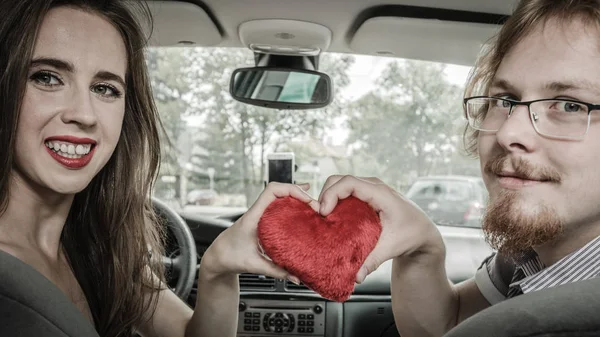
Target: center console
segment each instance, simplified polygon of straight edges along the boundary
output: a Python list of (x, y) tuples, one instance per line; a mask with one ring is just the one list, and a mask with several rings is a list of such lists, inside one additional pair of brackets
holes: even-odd
[(325, 336), (325, 310), (326, 306), (325, 302), (316, 300), (288, 301), (283, 302), (257, 299), (242, 299), (239, 306), (240, 311), (239, 315), (237, 333), (238, 337), (257, 337), (283, 335), (308, 336)]

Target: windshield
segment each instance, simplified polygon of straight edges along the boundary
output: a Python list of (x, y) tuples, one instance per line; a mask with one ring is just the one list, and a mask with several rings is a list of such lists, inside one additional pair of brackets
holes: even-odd
[[(241, 213), (251, 205), (264, 188), (268, 175), (267, 157), (271, 154), (284, 152), (293, 154), (296, 169), (293, 175), (296, 183), (310, 182), (312, 196), (317, 197), (327, 177), (334, 174), (347, 174), (378, 177), (401, 193), (405, 193), (421, 177), (459, 175), (480, 176), (478, 161), (468, 157), (462, 152), (462, 134), (465, 123), (461, 103), (463, 88), (470, 67), (384, 57), (325, 53), (320, 58), (319, 71), (327, 73), (332, 79), (334, 86), (334, 102), (325, 108), (312, 110), (276, 110), (247, 105), (234, 101), (229, 92), (230, 75), (237, 68), (254, 66), (253, 53), (245, 48), (181, 48), (151, 48), (148, 52), (148, 63), (155, 99), (171, 144), (165, 143), (159, 178), (155, 186), (155, 195), (183, 213), (217, 216)], [(463, 209), (457, 209), (458, 216), (448, 215), (448, 219), (462, 219), (470, 206), (467, 201)], [(446, 200), (464, 199), (463, 190), (456, 189), (457, 195)]]

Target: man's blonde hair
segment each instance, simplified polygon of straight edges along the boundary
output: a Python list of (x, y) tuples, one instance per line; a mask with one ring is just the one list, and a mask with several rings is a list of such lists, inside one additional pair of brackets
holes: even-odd
[[(509, 51), (536, 28), (552, 19), (561, 24), (567, 24), (577, 19), (584, 24), (596, 28), (600, 27), (600, 0), (521, 0), (512, 15), (505, 23), (499, 32), (489, 42), (482, 52), (470, 74), (465, 90), (464, 97), (480, 95), (487, 95), (491, 84), (502, 61)], [(467, 125), (464, 131), (464, 141), (465, 149), (469, 155), (477, 156), (477, 148), (478, 132)]]

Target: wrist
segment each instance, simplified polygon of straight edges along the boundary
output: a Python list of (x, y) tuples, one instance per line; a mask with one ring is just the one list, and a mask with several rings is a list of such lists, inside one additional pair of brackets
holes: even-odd
[(199, 278), (206, 280), (212, 280), (220, 278), (229, 275), (236, 275), (236, 273), (230, 271), (224, 264), (221, 257), (224, 256), (217, 251), (219, 250), (212, 245), (206, 250), (202, 258), (199, 269)]
[(409, 260), (413, 262), (415, 261), (430, 260), (445, 260), (446, 248), (441, 234), (436, 226), (431, 221), (424, 226), (422, 226), (418, 238), (412, 242), (417, 243), (403, 254), (396, 258)]

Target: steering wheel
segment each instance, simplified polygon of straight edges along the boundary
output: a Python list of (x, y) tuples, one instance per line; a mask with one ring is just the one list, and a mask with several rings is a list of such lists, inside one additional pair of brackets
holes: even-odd
[(186, 302), (191, 291), (196, 277), (197, 263), (197, 256), (196, 247), (193, 235), (185, 221), (169, 206), (156, 198), (152, 198), (153, 207), (158, 215), (166, 221), (166, 225), (168, 229), (173, 235), (176, 241), (179, 253), (176, 257), (163, 256), (162, 259), (167, 272), (177, 277), (177, 282), (173, 290), (175, 294)]

